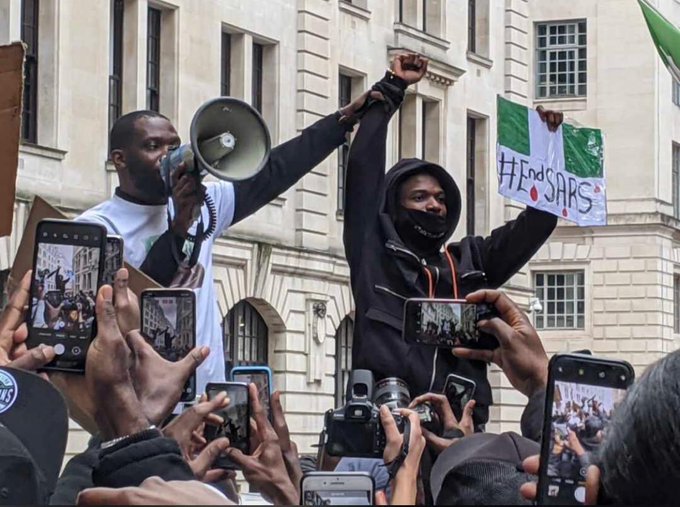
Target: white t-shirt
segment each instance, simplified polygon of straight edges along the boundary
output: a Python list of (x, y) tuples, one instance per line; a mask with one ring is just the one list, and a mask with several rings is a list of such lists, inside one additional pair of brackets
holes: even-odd
[[(205, 184), (208, 195), (212, 197), (215, 205), (217, 218), (215, 232), (202, 245), (198, 261), (203, 267), (205, 271), (202, 287), (194, 290), (196, 297), (196, 346), (209, 346), (211, 351), (209, 356), (197, 371), (197, 393), (203, 393), (208, 382), (225, 382), (225, 361), (222, 337), (221, 322), (213, 280), (212, 267), (212, 254), (214, 241), (232, 222), (235, 208), (234, 187), (230, 182), (211, 182)], [(84, 212), (75, 220), (96, 222), (105, 226), (109, 234), (121, 235), (124, 240), (125, 261), (137, 268), (141, 266), (155, 241), (168, 230), (167, 211), (168, 205), (146, 205), (136, 204), (115, 195), (112, 198)], [(201, 211), (206, 228), (209, 222), (208, 207), (204, 204)], [(189, 232), (196, 232), (194, 224)], [(109, 221), (116, 225), (114, 230)], [(170, 210), (172, 215), (172, 204)]]

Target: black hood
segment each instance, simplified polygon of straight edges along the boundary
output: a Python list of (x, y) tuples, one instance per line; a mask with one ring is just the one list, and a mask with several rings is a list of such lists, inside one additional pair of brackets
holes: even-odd
[(396, 241), (403, 245), (404, 243), (397, 233), (394, 222), (399, 201), (398, 189), (402, 182), (409, 177), (419, 173), (429, 174), (437, 179), (445, 192), (447, 211), (446, 221), (448, 226), (447, 233), (440, 241), (436, 248), (439, 249), (453, 233), (459, 221), (461, 209), (461, 195), (458, 187), (449, 173), (439, 165), (415, 158), (401, 160), (388, 171), (385, 177), (385, 191), (380, 208), (380, 224), (388, 240)]

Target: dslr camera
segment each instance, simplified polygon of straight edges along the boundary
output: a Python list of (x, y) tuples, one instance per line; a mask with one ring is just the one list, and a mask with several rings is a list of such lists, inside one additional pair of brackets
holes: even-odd
[[(346, 396), (346, 406), (326, 411), (324, 432), (326, 436), (325, 449), (329, 456), (375, 458), (382, 459), (386, 443), (386, 438), (380, 419), (379, 408), (385, 404), (392, 412), (399, 430), (403, 432), (403, 417), (393, 412), (400, 408), (407, 408), (411, 401), (410, 393), (407, 384), (401, 379), (394, 377), (385, 378), (375, 384), (371, 370), (353, 370), (350, 374)], [(423, 424), (434, 422), (433, 409), (429, 404), (421, 404), (413, 410), (418, 413)]]

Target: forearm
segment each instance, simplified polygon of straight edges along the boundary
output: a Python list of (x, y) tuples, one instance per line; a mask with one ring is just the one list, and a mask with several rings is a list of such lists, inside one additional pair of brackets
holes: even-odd
[(234, 184), (235, 200), (234, 218), (232, 223), (236, 223), (255, 212), (263, 206), (284, 192), (325, 159), (330, 153), (344, 142), (348, 127), (338, 122), (340, 114), (334, 113), (318, 121), (305, 129), (296, 137), (272, 149), (268, 161), (260, 172), (252, 178)]
[(391, 485), (392, 493), (390, 505), (416, 505), (418, 482), (418, 470), (404, 463), (396, 475)]

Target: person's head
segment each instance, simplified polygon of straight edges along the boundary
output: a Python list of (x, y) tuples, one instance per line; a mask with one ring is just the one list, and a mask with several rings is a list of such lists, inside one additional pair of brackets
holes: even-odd
[(438, 179), (431, 174), (423, 172), (410, 176), (403, 181), (399, 188), (399, 201), (401, 206), (407, 209), (427, 212), (445, 218), (447, 214), (446, 197), (445, 193)]
[(176, 130), (168, 118), (156, 112), (143, 110), (129, 113), (120, 117), (114, 124), (110, 133), (110, 140), (111, 158), (119, 175), (121, 189), (132, 196), (145, 202), (156, 203), (164, 201), (166, 197), (165, 187), (160, 172), (160, 161), (167, 153), (169, 149), (179, 146), (180, 140)]
[(677, 416), (680, 406), (680, 351), (675, 351), (649, 366), (643, 375), (630, 389), (625, 398), (615, 411), (600, 450), (601, 485), (600, 494), (617, 504), (677, 505), (677, 483), (680, 478), (680, 420)]

